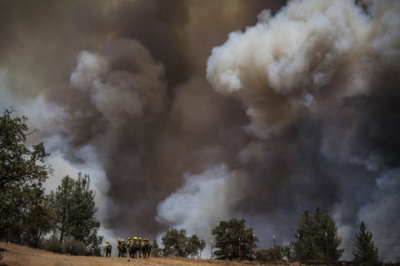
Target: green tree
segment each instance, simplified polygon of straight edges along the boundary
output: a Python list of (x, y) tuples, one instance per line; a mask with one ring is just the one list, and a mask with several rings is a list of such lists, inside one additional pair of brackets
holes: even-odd
[(43, 190), (38, 190), (36, 191), (31, 191), (37, 198), (33, 201), (27, 206), (26, 214), (23, 219), (23, 225), (24, 229), (23, 238), (23, 242), (33, 247), (38, 248), (43, 240), (43, 237), (54, 228), (54, 219), (55, 217), (54, 212), (51, 207), (49, 197), (45, 197)]
[(323, 213), (319, 206), (312, 217), (308, 211), (304, 212), (299, 222), (295, 235), (298, 239), (296, 246), (296, 253), (301, 261), (337, 261), (345, 250), (337, 248), (341, 243), (341, 238), (337, 236), (337, 226), (331, 217), (327, 214)]
[(246, 223), (244, 219), (232, 219), (228, 221), (221, 221), (218, 226), (212, 229), (212, 234), (216, 240), (215, 247), (219, 249), (215, 251), (214, 254), (217, 258), (236, 259), (244, 258), (251, 259), (254, 257), (256, 245), (256, 242), (258, 242), (258, 238), (254, 234), (252, 228), (246, 228)]
[(356, 236), (354, 243), (353, 253), (354, 257), (354, 262), (358, 264), (364, 263), (373, 265), (377, 265), (379, 262), (378, 249), (374, 244), (372, 240), (372, 233), (366, 230), (366, 227), (363, 221), (362, 221), (360, 225), (359, 233)]
[(192, 258), (196, 256), (200, 257), (200, 252), (204, 249), (206, 245), (205, 241), (201, 239), (195, 234), (190, 237), (187, 238), (187, 254), (191, 256)]
[(103, 240), (103, 236), (97, 236), (97, 233), (100, 226), (100, 223), (95, 215), (97, 211), (94, 201), (95, 193), (90, 187), (90, 177), (87, 175), (82, 176), (80, 172), (77, 180), (65, 175), (55, 192), (52, 191), (50, 196), (55, 215), (55, 234), (59, 236), (60, 243), (63, 243), (66, 238), (71, 238), (77, 241), (83, 242), (87, 247), (89, 254), (96, 255), (100, 255), (101, 249), (101, 244)]
[(168, 230), (167, 231), (162, 237), (162, 243), (164, 247), (163, 252), (165, 257), (166, 256), (172, 256), (187, 257), (187, 250), (186, 252), (187, 245), (187, 241), (186, 230), (184, 229), (178, 230), (173, 228)]
[[(162, 243), (164, 247), (162, 251), (164, 256), (177, 256), (186, 258), (189, 256), (193, 257), (198, 256), (200, 252), (204, 249), (206, 245), (205, 241), (201, 239), (195, 234), (189, 237), (187, 235), (185, 229), (178, 230), (173, 228), (168, 230), (162, 237)], [(158, 246), (155, 241), (153, 244)]]
[(24, 223), (29, 222), (31, 226), (34, 221), (29, 218), (29, 212), (34, 211), (36, 205), (40, 209), (40, 203), (44, 197), (42, 184), (53, 170), (43, 162), (49, 155), (46, 151), (42, 142), (27, 148), (27, 136), (33, 133), (27, 125), (27, 117), (12, 117), (13, 109), (6, 109), (0, 119), (0, 238), (4, 238), (21, 243), (24, 241), (24, 237), (26, 225)]

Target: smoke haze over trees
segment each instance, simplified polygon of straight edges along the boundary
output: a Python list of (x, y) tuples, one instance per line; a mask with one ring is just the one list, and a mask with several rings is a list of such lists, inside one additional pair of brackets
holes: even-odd
[[(171, 226), (207, 240), (219, 219), (245, 218), (262, 242), (277, 234), (283, 242), (291, 242), (297, 219), (304, 210), (321, 206), (337, 223), (339, 237), (354, 237), (362, 220), (376, 236), (391, 236), (400, 229), (399, 180), (400, 153), (399, 140), (400, 97), (398, 91), (400, 84), (400, 4), (396, 1), (288, 1), (198, 1), (126, 0), (97, 2), (85, 1), (0, 1), (0, 106), (4, 108), (14, 105), (17, 112), (29, 116), (30, 127), (38, 130), (28, 141), (32, 143), (44, 142), (52, 157), (48, 159), (58, 176), (64, 176), (72, 170), (88, 172), (98, 192), (95, 199), (103, 229), (116, 238), (133, 234), (153, 238)], [(44, 185), (52, 190), (61, 181), (51, 177)], [(394, 241), (378, 249), (381, 253), (395, 250)]]

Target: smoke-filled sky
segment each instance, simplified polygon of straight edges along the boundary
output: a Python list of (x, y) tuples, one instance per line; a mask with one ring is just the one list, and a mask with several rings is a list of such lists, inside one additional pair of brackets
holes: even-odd
[[(90, 174), (96, 189), (102, 230), (110, 237), (144, 236), (154, 238), (169, 227), (186, 228), (189, 234), (198, 234), (209, 243), (212, 228), (221, 220), (244, 217), (260, 239), (259, 246), (269, 247), (275, 234), (279, 245), (293, 240), (295, 227), (302, 212), (320, 206), (334, 218), (343, 239), (353, 239), (362, 220), (374, 235), (382, 257), (393, 260), (400, 257), (400, 179), (400, 1), (333, 1), (223, 0), (172, 0), (56, 1), (0, 0), (0, 107), (14, 106), (18, 115), (26, 115), (32, 128), (37, 130), (30, 142), (43, 141), (52, 155), (48, 162), (56, 170), (46, 185), (53, 190), (64, 175), (76, 176), (78, 171)], [(352, 241), (344, 241), (346, 260), (351, 258)]]

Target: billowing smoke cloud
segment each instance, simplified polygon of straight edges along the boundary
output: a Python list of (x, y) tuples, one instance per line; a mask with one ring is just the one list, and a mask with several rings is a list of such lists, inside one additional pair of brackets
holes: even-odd
[(243, 197), (242, 192), (242, 186), (246, 184), (243, 180), (247, 177), (239, 173), (233, 172), (229, 172), (225, 165), (218, 165), (198, 175), (193, 175), (185, 174), (185, 185), (170, 196), (158, 206), (158, 216), (155, 218), (161, 223), (165, 222), (170, 223), (179, 228), (183, 228), (190, 232), (195, 232), (200, 235), (210, 238), (212, 228), (216, 226), (218, 220), (229, 220), (232, 212), (231, 207), (233, 207), (237, 201)]
[[(237, 206), (244, 213), (269, 213), (273, 216), (282, 217), (281, 213), (290, 210), (297, 215), (303, 209), (321, 205), (336, 215), (345, 229), (347, 225), (355, 226), (363, 219), (379, 236), (389, 237), (400, 224), (397, 215), (399, 207), (395, 199), (399, 196), (398, 192), (390, 191), (388, 187), (398, 187), (398, 176), (387, 171), (397, 171), (399, 164), (398, 147), (390, 146), (397, 142), (396, 120), (400, 111), (393, 104), (398, 101), (399, 78), (395, 76), (400, 70), (398, 63), (400, 33), (394, 29), (399, 26), (400, 5), (394, 1), (372, 3), (368, 7), (368, 12), (348, 1), (292, 1), (274, 17), (267, 10), (259, 14), (259, 23), (243, 32), (232, 32), (224, 45), (214, 48), (207, 65), (207, 78), (218, 93), (238, 99), (242, 103), (250, 120), (247, 131), (262, 142), (264, 146), (247, 147), (243, 152), (261, 159), (258, 171), (254, 172), (247, 198)], [(387, 243), (380, 246), (383, 252), (396, 249)], [(256, 202), (264, 202), (264, 206), (257, 205)], [(278, 225), (272, 221), (273, 228)], [(267, 191), (275, 191), (272, 195)]]
[[(245, 218), (260, 239), (260, 246), (268, 246), (273, 234), (281, 244), (293, 239), (293, 230), (302, 211), (320, 206), (336, 219), (342, 238), (353, 238), (362, 219), (376, 237), (388, 237), (399, 228), (399, 172), (400, 155), (398, 122), (400, 118), (399, 78), (400, 40), (400, 5), (395, 1), (362, 1), (360, 6), (350, 1), (291, 1), (280, 10), (283, 1), (201, 1), (121, 0), (94, 5), (88, 2), (72, 1), (68, 4), (43, 1), (41, 7), (22, 1), (15, 3), (1, 1), (0, 52), (4, 59), (0, 64), (1, 107), (14, 104), (18, 112), (28, 116), (32, 127), (39, 130), (30, 141), (43, 141), (53, 156), (50, 160), (59, 176), (71, 171), (89, 172), (98, 191), (99, 217), (109, 236), (125, 238), (134, 235), (154, 237), (168, 227), (184, 228), (209, 241), (211, 228), (221, 220), (234, 217)], [(393, 242), (376, 242), (383, 253), (395, 250)], [(62, 176), (49, 179), (49, 188), (53, 188)], [(351, 248), (347, 247), (346, 258), (350, 258)]]

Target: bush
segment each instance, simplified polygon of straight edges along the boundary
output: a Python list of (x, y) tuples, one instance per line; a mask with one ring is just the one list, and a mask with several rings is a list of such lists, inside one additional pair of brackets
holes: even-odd
[(60, 243), (58, 238), (54, 236), (51, 237), (51, 238), (44, 240), (40, 248), (49, 251), (56, 253), (64, 254), (77, 255), (88, 255), (88, 251), (85, 244), (81, 241), (77, 241), (73, 239), (65, 239), (65, 240), (62, 244)]
[(72, 239), (69, 239), (65, 240), (62, 246), (62, 252), (63, 254), (78, 255), (86, 255), (87, 253), (87, 249), (85, 243), (81, 242), (83, 241), (79, 241)]
[(40, 248), (45, 250), (57, 253), (62, 253), (62, 247), (60, 241), (59, 243), (59, 239), (53, 235), (52, 237), (43, 241)]
[(256, 260), (262, 262), (270, 262), (283, 261), (284, 253), (285, 249), (284, 248), (280, 246), (277, 246), (272, 248), (266, 249), (260, 249), (256, 251)]

